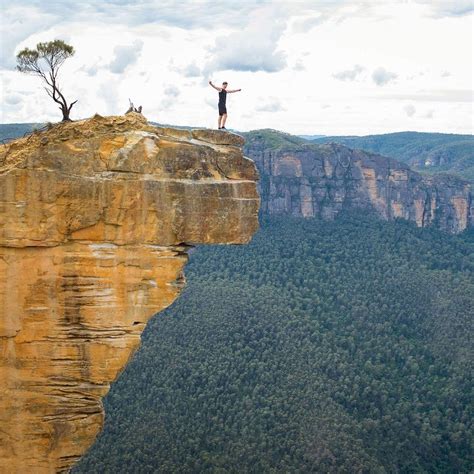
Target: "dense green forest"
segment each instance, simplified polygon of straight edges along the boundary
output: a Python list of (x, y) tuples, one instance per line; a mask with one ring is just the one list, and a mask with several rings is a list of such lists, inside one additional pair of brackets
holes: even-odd
[(474, 135), (409, 132), (399, 132), (386, 134), (362, 136), (337, 136), (318, 138), (311, 142), (320, 143), (335, 142), (343, 144), (351, 148), (358, 148), (391, 157), (404, 162), (417, 170), (431, 173), (448, 172), (468, 179), (474, 183)]
[(406, 222), (385, 222), (369, 216), (351, 215), (329, 222), (312, 219), (264, 218), (260, 229), (250, 245), (199, 247), (192, 255), (186, 271), (188, 286), (174, 305), (151, 320), (144, 334), (142, 346), (105, 399), (106, 419), (104, 432), (75, 469), (74, 473), (311, 472), (398, 472), (467, 473), (473, 471), (472, 354), (474, 303), (474, 232), (453, 236), (428, 229), (419, 229)]

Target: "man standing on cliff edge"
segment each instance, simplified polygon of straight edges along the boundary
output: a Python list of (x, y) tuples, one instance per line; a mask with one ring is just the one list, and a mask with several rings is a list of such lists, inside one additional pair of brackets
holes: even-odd
[(222, 82), (222, 87), (218, 87), (213, 84), (212, 81), (208, 81), (210, 85), (219, 92), (219, 96), (218, 109), (219, 113), (218, 122), (218, 129), (226, 130), (225, 125), (227, 117), (226, 100), (227, 93), (233, 93), (241, 91), (243, 89), (227, 90), (227, 82)]

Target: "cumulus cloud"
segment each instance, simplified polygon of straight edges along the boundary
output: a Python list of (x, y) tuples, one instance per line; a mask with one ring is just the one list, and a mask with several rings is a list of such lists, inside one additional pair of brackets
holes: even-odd
[(299, 19), (294, 22), (292, 26), (292, 31), (295, 33), (306, 33), (316, 26), (320, 25), (324, 21), (328, 18), (324, 14), (320, 14), (317, 16), (308, 17), (310, 18)]
[(102, 58), (99, 58), (99, 60), (89, 65), (84, 65), (80, 70), (84, 71), (87, 75), (91, 76), (95, 76), (99, 71), (99, 70), (104, 68), (104, 62)]
[(474, 91), (467, 89), (443, 89), (441, 90), (420, 90), (410, 94), (392, 94), (384, 95), (384, 99), (405, 100), (410, 100), (422, 102), (474, 102)]
[(119, 74), (124, 72), (127, 67), (135, 63), (138, 59), (142, 50), (143, 46), (143, 41), (139, 40), (135, 40), (132, 44), (128, 45), (119, 45), (114, 48), (114, 57), (108, 67), (111, 72)]
[(217, 100), (214, 100), (209, 97), (206, 97), (204, 101), (207, 105), (213, 109), (217, 109)]
[[(0, 66), (10, 69), (15, 68), (15, 49), (31, 35), (39, 31), (45, 30), (57, 22), (57, 17), (53, 14), (43, 11), (43, 9), (34, 5), (19, 5), (15, 4), (5, 5), (2, 1), (2, 19), (0, 22), (0, 36), (1, 40), (0, 55)], [(26, 45), (32, 49), (36, 44)]]
[(302, 71), (306, 70), (305, 65), (304, 67), (303, 61), (299, 59), (300, 60), (297, 60), (293, 67), (293, 70), (298, 71)]
[(203, 73), (200, 67), (194, 61), (186, 65), (179, 66), (175, 64), (174, 58), (171, 58), (168, 65), (168, 70), (176, 72), (187, 78), (193, 78), (200, 77)]
[(185, 77), (199, 77), (201, 74), (201, 69), (195, 64), (197, 63), (192, 63), (182, 69), (182, 72)]
[(21, 96), (17, 94), (10, 94), (12, 95), (8, 95), (4, 98), (4, 102), (9, 105), (15, 105), (19, 104), (23, 100)]
[(177, 97), (181, 94), (180, 90), (176, 86), (172, 85), (168, 85), (163, 89), (164, 97), (161, 101), (159, 107), (160, 110), (166, 110), (170, 108), (171, 106), (176, 104)]
[(448, 71), (446, 70), (441, 73), (441, 77), (447, 77), (451, 76), (451, 73)]
[(121, 101), (119, 98), (119, 94), (117, 86), (114, 82), (107, 81), (100, 84), (98, 89), (99, 95), (105, 103), (106, 109), (106, 114), (114, 114), (119, 113), (124, 111), (120, 110), (127, 107), (125, 103), (121, 108)]
[(211, 50), (212, 56), (205, 69), (208, 76), (211, 71), (221, 70), (278, 72), (286, 67), (286, 57), (284, 53), (278, 50), (278, 42), (286, 27), (286, 21), (278, 15), (272, 15), (272, 10), (268, 8), (263, 8), (254, 13), (249, 23), (241, 29), (226, 36), (217, 38), (215, 45)]
[(429, 6), (432, 12), (432, 15), (438, 17), (461, 16), (467, 15), (474, 12), (474, 3), (470, 0), (455, 0), (457, 1), (449, 0), (418, 0), (418, 3), (425, 4)]
[(416, 108), (411, 104), (409, 104), (405, 106), (404, 109), (405, 112), (408, 117), (412, 117), (416, 112)]
[(333, 74), (333, 77), (339, 80), (344, 81), (354, 81), (357, 77), (365, 68), (357, 64), (351, 69), (341, 71), (337, 73)]
[(387, 84), (398, 77), (397, 73), (391, 72), (382, 67), (378, 67), (380, 68), (375, 69), (372, 74), (372, 78), (374, 82), (377, 86), (383, 86)]
[(281, 103), (279, 99), (275, 97), (269, 97), (259, 105), (256, 106), (255, 110), (259, 112), (276, 112), (285, 110)]
[(179, 96), (180, 92), (180, 91), (176, 86), (172, 85), (167, 85), (164, 90), (164, 94), (169, 97), (175, 97)]
[(432, 119), (434, 116), (434, 110), (432, 109), (428, 110), (422, 117), (428, 119)]
[[(69, 2), (62, 0), (48, 0), (41, 3), (41, 11), (58, 19), (72, 18), (76, 21), (95, 21), (117, 25), (125, 25), (129, 27), (148, 24), (157, 24), (176, 27), (187, 30), (198, 28), (217, 29), (223, 25), (229, 28), (238, 28), (247, 22), (249, 18), (258, 13), (267, 2), (260, 0), (245, 0), (245, 8), (242, 8), (242, 0), (228, 0), (224, 2), (217, 2), (213, 0), (206, 0), (183, 2), (176, 2), (176, 0), (142, 0), (138, 1), (124, 0), (84, 0), (80, 2)], [(327, 19), (336, 14), (340, 15), (338, 8), (348, 4), (350, 0), (326, 0), (322, 2), (314, 2), (314, 0), (300, 0), (296, 2), (278, 2), (278, 8), (270, 7), (270, 19), (283, 18), (287, 19), (291, 16), (298, 17), (295, 28), (299, 28), (302, 32), (308, 31), (320, 21)], [(36, 0), (21, 0), (22, 5), (26, 7), (37, 7), (40, 2)], [(15, 5), (15, 0), (3, 0), (2, 7), (8, 8)]]

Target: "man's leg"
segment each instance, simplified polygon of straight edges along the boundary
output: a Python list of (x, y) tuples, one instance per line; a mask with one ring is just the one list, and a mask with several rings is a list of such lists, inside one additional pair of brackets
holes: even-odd
[(224, 127), (225, 127), (225, 125), (227, 117), (227, 113), (226, 113), (222, 115), (221, 124), (221, 128)]
[(219, 115), (218, 118), (218, 129), (222, 128), (221, 127), (221, 125), (222, 115)]

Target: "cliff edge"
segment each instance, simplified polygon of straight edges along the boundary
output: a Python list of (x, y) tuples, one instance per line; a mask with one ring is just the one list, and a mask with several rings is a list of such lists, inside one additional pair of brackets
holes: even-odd
[(78, 122), (58, 124), (48, 131), (17, 140), (0, 148), (0, 350), (0, 472), (59, 472), (68, 470), (92, 443), (103, 424), (102, 398), (139, 344), (141, 334), (149, 317), (173, 303), (184, 283), (183, 270), (190, 245), (201, 243), (247, 243), (257, 228), (259, 200), (256, 185), (258, 177), (254, 163), (242, 155), (243, 138), (237, 135), (213, 130), (183, 130), (150, 126), (141, 115), (133, 113), (125, 116), (95, 118)]
[(450, 233), (457, 233), (474, 226), (474, 204), (473, 193), (469, 182), (458, 177), (441, 174), (428, 175), (418, 173), (399, 161), (370, 152), (350, 148), (336, 143), (320, 144), (310, 143), (298, 137), (270, 130), (264, 130), (246, 133), (245, 154), (254, 160), (260, 172), (260, 193), (262, 200), (262, 212), (269, 214), (285, 214), (304, 217), (317, 216), (326, 219), (332, 219), (342, 210), (359, 209), (374, 212), (384, 220), (400, 218), (415, 222), (418, 227), (435, 227)]

